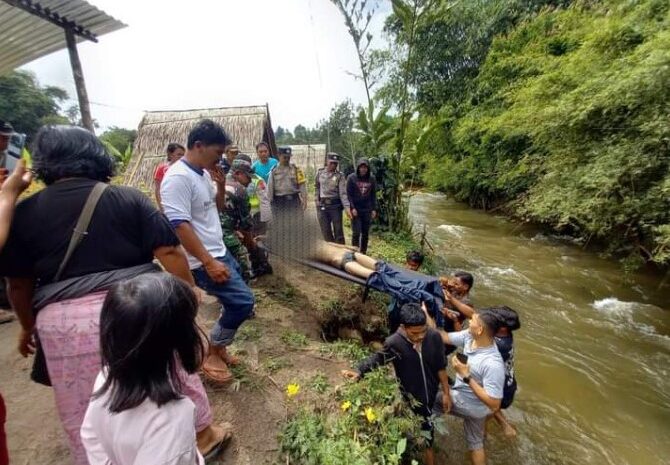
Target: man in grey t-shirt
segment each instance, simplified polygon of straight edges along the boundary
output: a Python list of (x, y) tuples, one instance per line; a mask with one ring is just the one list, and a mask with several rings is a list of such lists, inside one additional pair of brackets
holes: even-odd
[[(440, 330), (443, 342), (463, 349), (463, 355), (467, 356), (466, 363), (460, 362), (457, 355), (452, 358), (453, 367), (458, 376), (450, 392), (451, 398), (451, 409), (448, 413), (463, 418), (465, 435), (473, 465), (485, 465), (484, 438), (484, 430), (486, 417), (499, 409), (503, 393), (505, 374), (504, 363), (493, 338), (499, 328), (499, 321), (491, 311), (483, 309), (474, 313), (468, 330), (448, 333)], [(433, 411), (441, 411), (442, 399), (437, 399)]]

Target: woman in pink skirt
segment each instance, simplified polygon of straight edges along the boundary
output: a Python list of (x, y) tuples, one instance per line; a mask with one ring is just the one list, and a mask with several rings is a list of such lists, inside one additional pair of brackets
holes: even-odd
[[(63, 268), (64, 259), (76, 225), (89, 196), (96, 185), (109, 182), (114, 174), (115, 163), (98, 139), (86, 129), (68, 126), (48, 126), (41, 129), (35, 139), (33, 151), (33, 172), (48, 187), (18, 204), (7, 244), (0, 257), (0, 274), (9, 277), (9, 297), (21, 323), (22, 329), (18, 343), (20, 353), (25, 357), (35, 351), (34, 334), (36, 330), (43, 350), (59, 416), (67, 435), (74, 463), (80, 465), (88, 464), (80, 437), (80, 428), (100, 367), (99, 328), (100, 310), (108, 290), (114, 283), (159, 269), (153, 262), (155, 257), (167, 271), (195, 287), (183, 250), (169, 223), (140, 191), (128, 187), (108, 185), (101, 195), (82, 239)], [(215, 453), (230, 435), (230, 427), (212, 426), (212, 417), (204, 388), (197, 375), (185, 376), (184, 392), (196, 405), (196, 428), (199, 448), (206, 454)]]

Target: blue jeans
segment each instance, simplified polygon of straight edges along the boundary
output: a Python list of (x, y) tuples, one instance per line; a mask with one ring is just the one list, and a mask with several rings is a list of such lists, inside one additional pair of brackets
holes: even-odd
[(255, 302), (254, 296), (251, 290), (242, 279), (239, 265), (228, 250), (224, 257), (216, 257), (216, 259), (227, 267), (230, 273), (229, 279), (223, 283), (217, 283), (212, 280), (203, 267), (191, 271), (197, 285), (210, 295), (215, 296), (221, 304), (221, 314), (210, 333), (211, 344), (217, 346), (228, 346), (233, 342), (236, 331), (247, 318), (252, 314)]

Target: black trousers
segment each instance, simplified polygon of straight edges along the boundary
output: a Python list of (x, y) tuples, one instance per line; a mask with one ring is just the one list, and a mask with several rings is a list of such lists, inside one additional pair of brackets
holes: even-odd
[(357, 210), (357, 216), (352, 219), (352, 245), (359, 248), (359, 251), (364, 254), (367, 252), (369, 236), (369, 232), (372, 220), (372, 211), (363, 211)]
[(318, 214), (319, 223), (324, 240), (328, 242), (333, 242), (341, 244), (345, 244), (343, 225), (342, 221), (343, 207), (341, 206), (337, 206), (333, 207), (323, 207), (319, 209)]

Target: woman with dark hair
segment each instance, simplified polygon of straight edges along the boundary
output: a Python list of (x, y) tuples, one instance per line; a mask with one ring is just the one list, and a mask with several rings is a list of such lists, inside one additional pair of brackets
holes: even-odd
[[(52, 384), (60, 419), (67, 434), (74, 464), (88, 464), (79, 432), (96, 376), (100, 368), (99, 325), (100, 310), (108, 290), (117, 282), (160, 269), (153, 262), (155, 257), (167, 271), (194, 286), (185, 255), (175, 234), (167, 220), (140, 191), (128, 187), (107, 185), (114, 174), (114, 162), (98, 139), (84, 128), (66, 126), (45, 126), (37, 133), (33, 151), (33, 172), (47, 187), (17, 205), (7, 244), (0, 257), (0, 274), (9, 277), (8, 295), (22, 326), (18, 344), (19, 351), (24, 357), (35, 352), (34, 332), (37, 332), (46, 363), (40, 382)], [(203, 450), (208, 451), (221, 442), (227, 433), (211, 426), (212, 417), (202, 383), (196, 375), (185, 377), (184, 390), (196, 403), (196, 427)], [(85, 220), (85, 209), (93, 213)], [(92, 194), (100, 195), (96, 203)]]
[(81, 430), (81, 435), (90, 465), (122, 465), (145, 464), (186, 465), (205, 464), (196, 446), (196, 434), (193, 422), (196, 406), (184, 394), (182, 370), (192, 374), (198, 371), (206, 353), (204, 342), (206, 335), (202, 334), (195, 322), (198, 308), (196, 296), (186, 283), (168, 274), (152, 272), (114, 285), (107, 294), (100, 316), (100, 338), (102, 369), (96, 380), (94, 395), (88, 406)]

